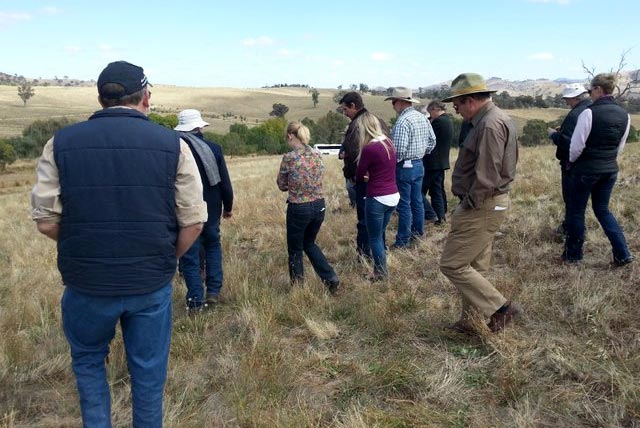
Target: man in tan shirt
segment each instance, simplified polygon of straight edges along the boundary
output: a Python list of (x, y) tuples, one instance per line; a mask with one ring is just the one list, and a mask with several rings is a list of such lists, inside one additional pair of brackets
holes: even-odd
[(492, 103), (490, 96), (493, 91), (488, 89), (481, 75), (465, 72), (452, 81), (452, 95), (443, 102), (453, 102), (454, 108), (470, 125), (470, 129), (460, 150), (452, 176), (452, 193), (460, 198), (460, 203), (452, 215), (451, 228), (440, 262), (440, 269), (460, 291), (462, 299), (462, 317), (450, 328), (468, 334), (477, 333), (477, 327), (472, 318), (475, 313), (485, 322), (489, 319), (488, 328), (494, 332), (502, 330), (521, 310), (518, 305), (508, 300), (484, 277), (490, 266), (492, 246), (495, 235), (507, 215), (510, 205), (508, 191), (515, 176), (518, 153), (515, 125), (509, 117)]
[(123, 61), (109, 63), (96, 82), (102, 108), (87, 120), (59, 130), (46, 145), (37, 167), (37, 182), (32, 193), (32, 214), (39, 231), (57, 242), (59, 270), (65, 287), (61, 304), (63, 329), (69, 345), (79, 394), (83, 427), (111, 426), (111, 405), (105, 362), (118, 322), (121, 327), (130, 376), (133, 426), (161, 427), (163, 394), (170, 346), (172, 285), (177, 259), (187, 250), (198, 236), (207, 217), (206, 205), (202, 198), (202, 182), (194, 159), (186, 143), (178, 138), (177, 133), (150, 122), (147, 117), (151, 92), (142, 68)]

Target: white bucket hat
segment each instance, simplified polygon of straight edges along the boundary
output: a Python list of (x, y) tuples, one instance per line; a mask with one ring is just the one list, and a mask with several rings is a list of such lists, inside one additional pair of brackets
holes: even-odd
[(187, 109), (182, 111), (178, 114), (178, 118), (179, 124), (174, 129), (178, 131), (184, 131), (186, 132), (194, 130), (196, 128), (202, 128), (210, 124), (202, 120), (201, 114), (198, 110), (192, 109)]
[(384, 101), (391, 100), (397, 100), (395, 99), (401, 100), (412, 103), (420, 103), (420, 101), (412, 98), (412, 91), (410, 88), (402, 87), (394, 87), (391, 96), (384, 99)]
[(573, 98), (578, 97), (578, 96), (587, 92), (586, 88), (581, 84), (577, 83), (571, 83), (573, 84), (569, 84), (565, 85), (564, 90), (563, 88), (562, 98)]

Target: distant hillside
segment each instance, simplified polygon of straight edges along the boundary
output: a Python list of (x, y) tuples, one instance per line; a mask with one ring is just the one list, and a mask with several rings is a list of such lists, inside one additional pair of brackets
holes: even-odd
[(95, 85), (95, 80), (87, 81), (69, 78), (68, 76), (54, 76), (54, 78), (27, 78), (21, 75), (13, 74), (15, 75), (0, 72), (0, 85), (18, 86), (26, 83), (35, 86), (61, 86), (65, 87), (78, 86), (91, 86)]
[[(547, 79), (531, 79), (519, 81), (512, 81), (503, 79), (499, 77), (492, 77), (487, 80), (487, 86), (500, 92), (507, 91), (511, 96), (526, 95), (537, 96), (535, 95), (552, 96), (561, 93), (564, 86), (569, 83), (582, 83), (588, 85), (589, 80), (586, 78), (582, 79), (570, 78), (558, 78), (553, 80)], [(622, 71), (622, 82), (628, 82), (632, 77), (638, 76), (638, 70)], [(451, 85), (451, 80), (434, 85), (427, 88), (438, 88)]]

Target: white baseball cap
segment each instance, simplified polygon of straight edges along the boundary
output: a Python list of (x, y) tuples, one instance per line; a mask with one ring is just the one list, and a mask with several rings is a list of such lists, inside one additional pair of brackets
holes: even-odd
[(577, 83), (571, 83), (573, 84), (569, 84), (565, 85), (564, 90), (563, 88), (562, 98), (574, 98), (578, 96), (587, 92), (586, 88), (581, 84)]

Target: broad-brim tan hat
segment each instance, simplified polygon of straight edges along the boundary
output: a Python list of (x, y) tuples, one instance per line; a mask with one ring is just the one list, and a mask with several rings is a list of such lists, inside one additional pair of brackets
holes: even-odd
[(412, 91), (410, 88), (402, 87), (394, 87), (391, 96), (384, 99), (384, 101), (391, 100), (401, 100), (412, 103), (420, 103), (420, 101), (412, 98)]
[(444, 102), (451, 102), (454, 98), (466, 95), (481, 93), (494, 93), (498, 90), (491, 90), (487, 88), (485, 80), (481, 75), (474, 73), (463, 73), (458, 76), (452, 81), (451, 88), (452, 95), (442, 100)]
[(178, 114), (178, 118), (179, 124), (173, 130), (188, 132), (196, 128), (202, 128), (210, 124), (202, 120), (201, 114), (198, 110), (192, 109), (187, 109), (182, 111)]

